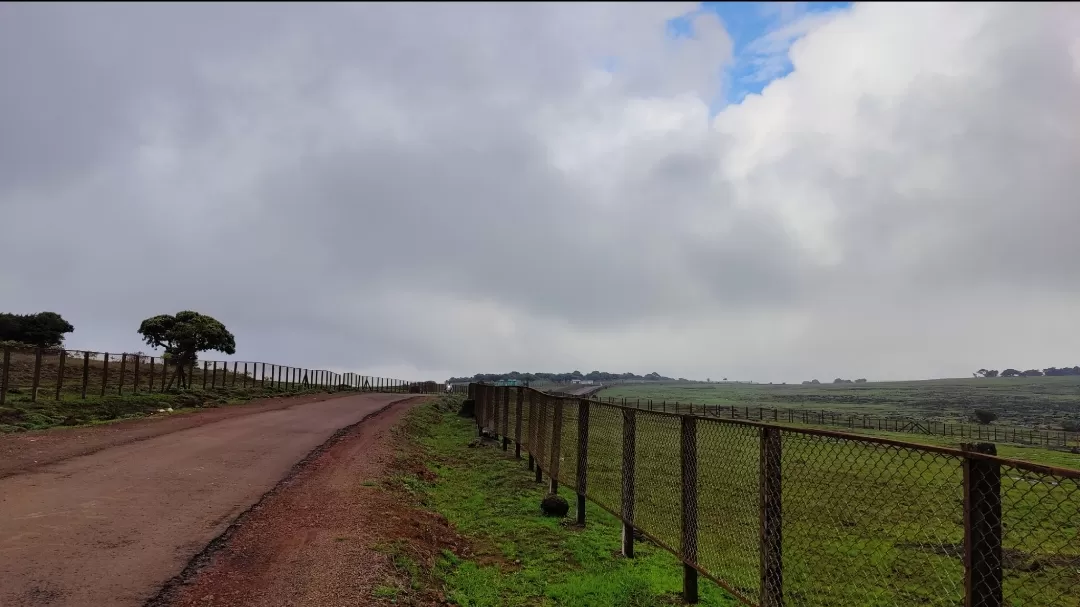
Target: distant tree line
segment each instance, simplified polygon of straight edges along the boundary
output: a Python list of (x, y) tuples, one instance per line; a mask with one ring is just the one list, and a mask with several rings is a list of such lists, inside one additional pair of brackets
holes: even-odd
[(12, 342), (46, 348), (54, 348), (62, 346), (65, 335), (74, 331), (74, 327), (57, 313), (47, 311), (34, 314), (22, 314), (0, 313), (0, 342)]
[(1080, 366), (1058, 368), (1052, 367), (1041, 370), (1035, 369), (1031, 369), (1024, 371), (1020, 371), (1016, 369), (1010, 368), (1001, 371), (989, 369), (979, 369), (974, 375), (981, 378), (1012, 377), (1029, 377), (1052, 376), (1080, 376)]
[(513, 379), (527, 382), (538, 381), (567, 382), (577, 379), (600, 381), (631, 380), (662, 381), (675, 381), (671, 378), (663, 376), (655, 372), (644, 375), (640, 375), (632, 373), (614, 373), (595, 371), (584, 374), (576, 370), (568, 373), (523, 373), (515, 371), (501, 374), (491, 373), (479, 373), (469, 377), (458, 377), (450, 378), (450, 382), (460, 383), (469, 382), (486, 382)]
[[(843, 384), (862, 383), (866, 383), (868, 379), (861, 378), (853, 380), (849, 379), (835, 378), (832, 383), (835, 384)], [(818, 379), (814, 379), (812, 380), (808, 380), (802, 381), (802, 385), (817, 385), (821, 383)]]

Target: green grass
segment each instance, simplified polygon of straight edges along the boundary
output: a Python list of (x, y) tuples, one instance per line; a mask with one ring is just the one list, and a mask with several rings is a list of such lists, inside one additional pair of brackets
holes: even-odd
[[(840, 605), (881, 606), (915, 604), (950, 607), (961, 603), (963, 589), (963, 474), (960, 458), (863, 442), (811, 436), (790, 432), (782, 436), (783, 559), (785, 595), (790, 605)], [(1006, 606), (1080, 606), (1080, 482), (1002, 467), (1002, 485)], [(760, 586), (758, 568), (760, 430), (710, 419), (697, 421), (698, 564), (743, 595), (754, 600)], [(679, 546), (681, 501), (680, 418), (641, 411), (637, 413), (635, 474), (638, 490), (635, 503), (635, 523), (668, 546)], [(593, 404), (589, 412), (588, 482), (590, 498), (618, 511), (621, 491), (622, 409)], [(566, 399), (560, 452), (561, 480), (573, 483), (577, 457), (576, 400)], [(541, 440), (533, 451), (548, 462), (550, 440)], [(516, 391), (510, 391), (510, 416), (516, 410)], [(531, 420), (526, 406), (523, 410), (526, 433)]]
[(999, 414), (999, 423), (1058, 430), (1065, 420), (1080, 421), (1080, 376), (1056, 377), (930, 380), (901, 382), (874, 382), (859, 384), (781, 385), (734, 383), (730, 382), (714, 383), (679, 382), (675, 383), (622, 384), (606, 388), (600, 393), (601, 397), (644, 401), (651, 399), (658, 404), (662, 401), (740, 407), (799, 408), (840, 412), (846, 414), (888, 416), (904, 416), (949, 423), (971, 423), (974, 409), (986, 409)]
[(196, 408), (230, 405), (268, 397), (319, 393), (327, 390), (306, 389), (294, 392), (269, 387), (219, 388), (215, 389), (132, 394), (89, 395), (85, 400), (75, 395), (64, 395), (59, 401), (39, 396), (38, 402), (31, 402), (28, 394), (18, 391), (8, 394), (8, 400), (0, 410), (0, 432), (17, 432), (45, 429), (60, 426), (77, 426), (98, 424), (127, 419), (164, 414), (158, 410), (172, 408), (174, 414)]
[[(409, 433), (422, 444), (436, 479), (432, 484), (415, 483), (429, 507), (444, 515), (457, 530), (481, 547), (475, 560), (462, 560), (445, 551), (433, 572), (445, 587), (447, 598), (462, 607), (567, 605), (586, 607), (629, 607), (678, 604), (683, 568), (671, 554), (649, 543), (639, 543), (634, 560), (619, 556), (621, 522), (591, 503), (587, 505), (587, 523), (583, 529), (559, 520), (540, 516), (539, 505), (548, 484), (535, 484), (525, 462), (492, 447), (467, 448), (476, 431), (473, 423), (430, 405), (413, 411), (408, 423)], [(736, 601), (713, 584), (702, 581), (702, 606), (736, 605)], [(560, 493), (573, 505), (574, 495), (563, 489)]]

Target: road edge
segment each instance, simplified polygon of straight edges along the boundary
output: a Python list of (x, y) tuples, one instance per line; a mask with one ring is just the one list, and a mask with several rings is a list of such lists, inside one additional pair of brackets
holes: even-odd
[(288, 472), (272, 487), (230, 522), (223, 532), (208, 542), (206, 546), (191, 558), (181, 571), (163, 584), (157, 592), (143, 603), (143, 607), (167, 607), (180, 587), (188, 584), (190, 580), (196, 576), (201, 569), (208, 565), (215, 554), (225, 546), (238, 529), (246, 523), (248, 518), (268, 500), (285, 488), (300, 472), (354, 429), (370, 419), (386, 412), (394, 406), (428, 398), (430, 395), (411, 395), (390, 402), (366, 415), (356, 422), (343, 427), (334, 432), (328, 439), (310, 451), (290, 468)]

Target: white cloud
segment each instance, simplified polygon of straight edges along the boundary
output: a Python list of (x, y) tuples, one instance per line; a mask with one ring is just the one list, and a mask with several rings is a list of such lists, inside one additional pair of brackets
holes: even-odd
[[(1074, 5), (868, 4), (823, 16), (787, 8), (786, 26), (758, 43), (761, 58), (789, 53), (795, 71), (709, 118), (720, 69), (731, 61), (731, 40), (714, 16), (691, 5), (645, 4), (386, 5), (146, 5), (142, 6), (10, 5), (0, 23), (0, 133), (0, 260), (0, 297), (13, 311), (58, 310), (77, 325), (72, 344), (111, 350), (138, 348), (134, 329), (144, 316), (190, 307), (218, 316), (237, 332), (241, 356), (297, 365), (396, 371), (422, 377), (500, 370), (596, 369), (784, 381), (841, 376), (894, 377), (965, 375), (971, 367), (1068, 365), (1080, 326), (1068, 313), (1078, 302), (1080, 150), (1080, 13)], [(673, 40), (664, 35), (666, 18), (692, 13), (695, 38)], [(613, 73), (599, 69), (610, 56), (619, 60)]]

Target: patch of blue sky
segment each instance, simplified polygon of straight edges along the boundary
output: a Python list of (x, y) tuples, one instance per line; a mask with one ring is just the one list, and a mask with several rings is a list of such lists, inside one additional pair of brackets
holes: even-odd
[[(733, 42), (733, 60), (726, 68), (722, 78), (722, 91), (711, 105), (714, 113), (727, 105), (739, 103), (749, 94), (759, 94), (769, 83), (790, 73), (792, 68), (788, 53), (790, 46), (806, 32), (806, 28), (799, 25), (812, 23), (810, 18), (834, 11), (850, 9), (852, 2), (703, 2), (700, 10), (718, 14)], [(693, 14), (668, 21), (668, 35), (675, 38), (693, 36)]]

